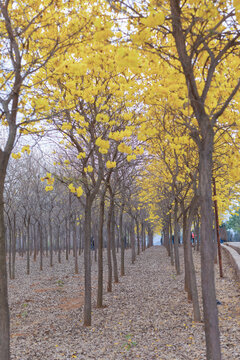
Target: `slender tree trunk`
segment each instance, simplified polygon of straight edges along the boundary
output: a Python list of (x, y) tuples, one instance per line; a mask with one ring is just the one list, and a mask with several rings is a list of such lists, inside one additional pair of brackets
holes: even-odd
[(178, 223), (177, 219), (178, 211), (178, 203), (176, 199), (175, 198), (174, 216), (174, 248), (175, 262), (175, 266), (177, 275), (181, 274), (180, 273), (180, 265), (179, 252), (178, 235), (179, 231), (178, 230)]
[(48, 226), (44, 225), (44, 229), (45, 241), (45, 252), (47, 258), (48, 256), (48, 234), (47, 227)]
[(217, 307), (215, 286), (214, 267), (214, 240), (212, 237), (213, 217), (212, 206), (212, 190), (211, 186), (212, 174), (212, 162), (213, 140), (214, 134), (212, 129), (206, 126), (202, 135), (201, 147), (199, 153), (200, 159), (199, 163), (200, 167), (199, 169), (200, 177), (199, 181), (201, 206), (201, 226), (200, 230), (201, 236), (201, 273), (202, 285), (203, 307), (205, 329), (207, 356), (207, 360), (221, 360), (220, 337), (218, 318), (218, 311)]
[(56, 236), (57, 240), (56, 238), (57, 242), (57, 249), (58, 259), (58, 263), (61, 263), (61, 251), (60, 236), (60, 226), (58, 223), (57, 228), (57, 232)]
[[(187, 257), (189, 276), (188, 275), (189, 282), (189, 286), (191, 295), (191, 298), (193, 305), (194, 321), (199, 322), (201, 321), (200, 309), (199, 305), (198, 294), (197, 288), (196, 275), (193, 259), (192, 250), (192, 246), (190, 238), (193, 213), (194, 209), (191, 209), (191, 205), (190, 207), (189, 216), (188, 216), (186, 224), (186, 240), (185, 238), (186, 244)], [(195, 202), (196, 201), (194, 201), (193, 206)]]
[(39, 236), (40, 252), (40, 269), (42, 272), (43, 268), (43, 243), (42, 232), (42, 228), (39, 222), (38, 228), (39, 232)]
[(30, 273), (30, 216), (28, 216), (27, 223), (26, 231), (27, 241), (27, 275), (31, 274)]
[(52, 228), (51, 214), (49, 214), (49, 234), (50, 250), (50, 267), (54, 266), (53, 265), (53, 243)]
[(34, 262), (36, 262), (38, 249), (38, 239), (36, 233), (36, 223), (34, 226), (34, 232), (33, 230), (34, 238)]
[(141, 225), (141, 248), (143, 252), (144, 244), (145, 230), (144, 220), (143, 222), (142, 220)]
[(143, 236), (143, 251), (147, 250), (146, 249), (146, 231), (144, 231)]
[[(7, 166), (10, 153), (9, 154), (5, 153), (0, 149), (0, 360), (10, 360), (10, 321), (8, 301), (8, 280), (7, 275), (6, 252), (5, 233), (4, 210), (4, 195), (3, 197), (4, 189), (4, 185), (6, 173)], [(11, 130), (10, 133), (11, 136)]]
[(169, 234), (169, 218), (168, 216), (167, 221), (165, 225), (164, 232), (164, 244), (167, 250), (168, 255), (170, 258), (171, 252), (170, 254), (170, 249)]
[(111, 251), (111, 205), (110, 205), (108, 213), (107, 226), (107, 250), (108, 268), (108, 275), (107, 290), (108, 292), (112, 292), (112, 268)]
[[(215, 198), (214, 202), (215, 214), (215, 223), (216, 227), (217, 243), (218, 254), (219, 264), (219, 269), (220, 277), (223, 277), (223, 273), (222, 262), (221, 248), (219, 232), (219, 225), (218, 212), (218, 208), (217, 201)], [(213, 178), (213, 195), (216, 196), (216, 185), (215, 178)]]
[(87, 193), (86, 196), (86, 202), (84, 218), (84, 263), (85, 285), (85, 291), (84, 314), (84, 325), (87, 326), (91, 326), (91, 311), (92, 307), (91, 300), (91, 208), (92, 204), (91, 203), (90, 197)]
[(135, 241), (134, 222), (134, 219), (132, 219), (130, 226), (130, 239), (131, 243), (132, 257), (132, 263), (133, 265), (136, 259)]
[(70, 236), (70, 220), (68, 221), (67, 217), (65, 220), (65, 252), (66, 260), (68, 261), (69, 256), (67, 255), (69, 255), (68, 251)]
[(0, 360), (10, 360), (10, 326), (9, 313), (8, 300), (7, 279), (6, 255), (5, 248), (5, 235), (4, 212), (3, 188), (3, 184), (0, 184)]
[(182, 203), (183, 222), (183, 238), (184, 258), (184, 271), (185, 269), (184, 276), (184, 288), (188, 295), (188, 300), (191, 301), (192, 301), (191, 287), (190, 280), (190, 267), (188, 255), (187, 244), (187, 236), (188, 238), (187, 229), (187, 214), (184, 208), (184, 206)]
[(11, 223), (9, 218), (9, 225), (8, 230), (9, 238), (9, 242), (8, 261), (9, 277), (11, 280), (12, 278), (12, 228)]
[(12, 279), (15, 279), (15, 268), (16, 252), (16, 214), (14, 214), (13, 219), (13, 223), (12, 240), (12, 269), (11, 271)]
[(169, 234), (170, 232), (169, 237), (169, 245), (170, 251), (171, 265), (174, 266), (174, 261), (173, 250), (172, 235), (172, 224), (171, 215), (169, 215)]
[(99, 222), (98, 243), (98, 281), (97, 300), (97, 307), (99, 308), (103, 307), (103, 235), (104, 217), (105, 197), (105, 193), (104, 191), (101, 195), (100, 201), (99, 216)]
[(140, 240), (139, 227), (139, 223), (137, 219), (134, 221), (136, 221), (137, 235), (137, 255), (140, 255)]
[(121, 208), (120, 212), (119, 225), (120, 238), (121, 250), (121, 276), (124, 276), (125, 274), (125, 268), (124, 263), (125, 263), (124, 259), (125, 253), (125, 244), (123, 232), (123, 215), (124, 205), (122, 205)]
[(196, 232), (196, 237), (197, 237), (196, 241), (197, 241), (196, 247), (196, 251), (199, 251), (200, 249), (200, 236), (199, 221), (199, 216), (197, 216)]
[(116, 249), (115, 232), (115, 214), (114, 199), (112, 199), (112, 204), (111, 209), (112, 207), (111, 216), (111, 245), (113, 262), (113, 266), (114, 282), (117, 283), (119, 282), (118, 273), (117, 260), (116, 253)]
[(79, 223), (79, 257), (81, 255), (82, 247), (82, 232), (81, 221), (79, 221), (80, 225)]
[(76, 222), (76, 218), (75, 220), (72, 224), (73, 238), (73, 249), (74, 255), (75, 253), (74, 260), (75, 274), (78, 274), (79, 273), (78, 268), (78, 259), (77, 242), (77, 237)]

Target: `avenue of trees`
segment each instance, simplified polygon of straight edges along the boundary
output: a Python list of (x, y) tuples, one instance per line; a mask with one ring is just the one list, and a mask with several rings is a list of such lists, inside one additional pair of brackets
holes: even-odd
[[(14, 280), (16, 254), (26, 256), (26, 274), (31, 272), (31, 259), (36, 260), (39, 256), (39, 266), (42, 271), (44, 255), (49, 257), (49, 266), (53, 266), (53, 252), (58, 253), (58, 261), (73, 254), (75, 261), (74, 272), (78, 272), (78, 257), (83, 251), (85, 288), (84, 325), (90, 327), (92, 310), (91, 287), (91, 251), (93, 247), (98, 266), (97, 307), (103, 307), (103, 248), (107, 248), (108, 268), (107, 290), (112, 291), (112, 281), (117, 283), (119, 279), (116, 251), (121, 251), (120, 275), (124, 275), (124, 248), (131, 248), (133, 264), (140, 251), (153, 244), (153, 233), (162, 233), (164, 245), (178, 275), (181, 271), (179, 257), (179, 238), (182, 233), (184, 255), (185, 292), (192, 303), (194, 321), (202, 321), (190, 238), (191, 230), (195, 233), (194, 248), (201, 253), (201, 282), (206, 340), (206, 356), (208, 360), (221, 360), (221, 351), (214, 277), (214, 263), (217, 255), (218, 213), (221, 219), (239, 194), (240, 126), (239, 110), (240, 88), (240, 7), (237, 0), (200, 1), (195, 0), (103, 1), (64, 1), (60, 0), (36, 1), (0, 0), (0, 31), (1, 41), (0, 64), (0, 294), (0, 360), (10, 360), (10, 336), (7, 286), (8, 276)], [(233, 225), (237, 227), (238, 222), (234, 217)]]

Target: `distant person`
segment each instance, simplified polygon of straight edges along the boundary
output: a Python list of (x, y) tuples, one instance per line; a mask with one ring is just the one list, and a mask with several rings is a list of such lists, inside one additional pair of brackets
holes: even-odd
[(191, 241), (193, 245), (194, 243), (194, 239), (195, 237), (194, 232), (191, 232)]

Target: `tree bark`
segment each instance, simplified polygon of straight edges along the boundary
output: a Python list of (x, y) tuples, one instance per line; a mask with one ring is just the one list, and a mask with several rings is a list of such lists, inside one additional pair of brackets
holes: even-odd
[(124, 260), (125, 252), (125, 244), (123, 232), (123, 215), (124, 205), (122, 205), (121, 208), (120, 212), (119, 225), (120, 236), (121, 250), (121, 276), (124, 276), (125, 274), (125, 269), (124, 262), (125, 258)]
[(130, 226), (130, 239), (131, 243), (132, 259), (132, 263), (133, 265), (136, 259), (135, 241), (134, 222), (134, 219), (132, 219)]
[(137, 218), (135, 221), (136, 222), (137, 234), (137, 255), (140, 255), (140, 239), (139, 226), (139, 222)]
[(69, 251), (70, 235), (70, 219), (66, 218), (65, 221), (65, 254), (67, 262), (69, 258), (69, 253), (68, 249)]
[[(192, 250), (192, 246), (190, 238), (192, 221), (194, 213), (196, 200), (193, 200), (193, 202), (190, 206), (189, 215), (187, 219), (186, 227), (186, 231), (185, 233), (186, 237), (185, 242), (186, 240), (187, 261), (188, 261), (189, 281), (191, 296), (192, 301), (193, 305), (194, 321), (199, 322), (201, 321), (201, 317), (199, 304), (197, 287), (196, 274), (193, 259)], [(193, 204), (193, 209), (192, 207)]]
[(52, 228), (51, 214), (49, 214), (49, 233), (50, 249), (50, 267), (54, 266), (53, 265), (53, 243)]
[(28, 216), (27, 221), (26, 227), (27, 243), (27, 275), (31, 274), (30, 273), (30, 216)]
[(39, 236), (40, 252), (40, 271), (44, 270), (43, 269), (43, 243), (42, 232), (42, 228), (40, 224), (40, 223), (38, 224)]
[(56, 234), (57, 238), (57, 245), (58, 259), (58, 263), (61, 263), (61, 251), (60, 236), (60, 226), (58, 223), (57, 228), (57, 236)]
[(98, 243), (98, 280), (97, 301), (97, 307), (102, 309), (103, 305), (103, 235), (104, 217), (105, 197), (105, 193), (104, 191), (101, 195), (100, 201), (99, 214), (99, 222)]
[(6, 173), (7, 161), (4, 156), (0, 149), (0, 360), (10, 360), (10, 324), (9, 313), (8, 298), (7, 275), (6, 257), (5, 240), (5, 235), (4, 212), (4, 200), (3, 196), (5, 175)]
[(86, 202), (84, 216), (84, 268), (85, 280), (84, 311), (84, 325), (87, 326), (91, 326), (91, 311), (92, 307), (91, 300), (91, 208), (92, 204), (91, 202), (90, 195), (86, 193)]
[(214, 240), (212, 237), (213, 219), (212, 204), (212, 190), (211, 185), (212, 181), (212, 160), (213, 142), (214, 134), (212, 129), (210, 126), (205, 128), (204, 136), (202, 138), (201, 147), (199, 153), (200, 177), (199, 181), (201, 206), (201, 225), (200, 229), (201, 243), (201, 273), (202, 285), (203, 307), (205, 330), (207, 354), (207, 360), (221, 360), (220, 340), (220, 336), (218, 320), (218, 312), (217, 307), (215, 286), (214, 267)]
[(110, 206), (108, 211), (107, 228), (107, 250), (108, 268), (108, 275), (107, 290), (108, 292), (112, 292), (112, 268), (111, 251), (111, 203), (110, 201)]
[(111, 245), (113, 262), (113, 266), (114, 282), (117, 283), (119, 282), (118, 274), (117, 259), (116, 254), (116, 250), (115, 231), (115, 212), (114, 199), (112, 196), (112, 204), (111, 209), (112, 207), (111, 216)]
[[(222, 262), (221, 248), (219, 232), (219, 225), (218, 212), (218, 208), (217, 201), (215, 198), (214, 202), (215, 214), (215, 224), (216, 228), (217, 242), (218, 253), (219, 265), (219, 269), (220, 277), (223, 277), (223, 273)], [(215, 178), (213, 178), (213, 195), (216, 196), (216, 185)]]
[(172, 235), (172, 226), (171, 213), (169, 216), (169, 245), (170, 251), (171, 265), (174, 266), (174, 259), (173, 250)]
[(178, 212), (178, 203), (176, 199), (175, 198), (174, 215), (174, 248), (175, 262), (175, 266), (177, 275), (180, 275), (180, 265), (179, 252), (178, 235), (179, 231), (178, 230), (178, 222), (177, 218)]

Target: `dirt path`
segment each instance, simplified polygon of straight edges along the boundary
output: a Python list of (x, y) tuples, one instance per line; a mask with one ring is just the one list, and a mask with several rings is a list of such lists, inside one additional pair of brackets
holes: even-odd
[[(45, 259), (45, 270), (40, 273), (38, 269), (38, 264), (32, 264), (32, 272), (30, 276), (25, 275), (25, 260), (17, 259), (17, 279), (9, 282), (11, 311), (11, 351), (13, 360), (66, 360), (75, 358), (79, 360), (123, 360), (134, 359), (151, 360), (155, 359), (170, 360), (205, 360), (205, 348), (203, 324), (192, 322), (192, 306), (186, 300), (186, 296), (183, 291), (183, 275), (176, 276), (163, 247), (153, 247), (140, 255), (133, 266), (130, 262), (130, 252), (127, 252), (127, 265), (126, 276), (120, 279), (120, 284), (114, 284), (112, 293), (103, 295), (106, 308), (100, 309), (93, 308), (93, 324), (91, 328), (84, 328), (82, 324), (83, 282), (83, 273), (82, 256), (80, 263), (80, 274), (73, 276), (74, 265), (73, 260), (59, 264), (55, 263), (53, 270), (47, 265), (48, 259)], [(236, 360), (240, 358), (240, 288), (234, 277), (233, 272), (224, 259), (224, 279), (218, 279), (218, 273), (216, 283), (218, 300), (222, 303), (219, 307), (223, 356), (223, 360)], [(95, 263), (93, 261), (93, 300), (95, 305), (97, 271)], [(197, 273), (199, 278), (199, 256), (195, 254)]]

